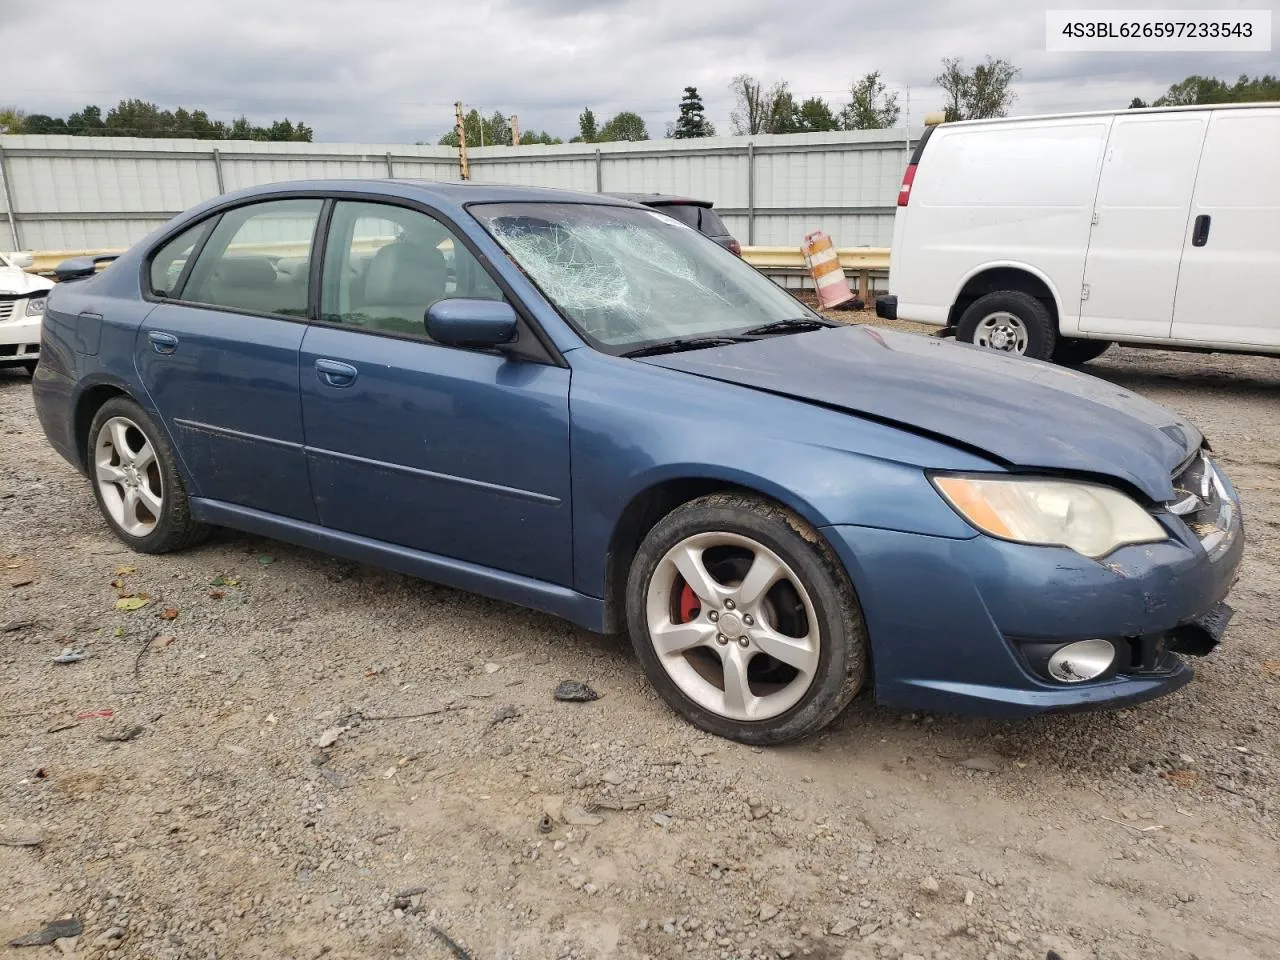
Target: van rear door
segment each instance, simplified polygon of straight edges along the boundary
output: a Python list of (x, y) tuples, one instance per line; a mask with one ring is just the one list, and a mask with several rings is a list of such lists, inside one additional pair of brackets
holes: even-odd
[(1170, 335), (1180, 259), (1189, 228), (1188, 217), (1209, 111), (1117, 116), (1113, 123), (1098, 188), (1080, 298), (1080, 330), (1105, 336), (1165, 338)]
[(1216, 110), (1212, 114), (1200, 164), (1192, 210), (1192, 227), (1183, 250), (1171, 336), (1180, 340), (1229, 345), (1280, 346), (1280, 303), (1276, 295), (1276, 279), (1280, 274), (1280, 178), (1276, 174), (1276, 158), (1280, 156), (1280, 107)]

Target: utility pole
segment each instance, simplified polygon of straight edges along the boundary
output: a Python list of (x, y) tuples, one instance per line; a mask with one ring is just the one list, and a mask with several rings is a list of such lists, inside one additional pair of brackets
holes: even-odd
[(461, 102), (455, 102), (456, 123), (459, 145), (459, 163), (460, 179), (469, 181), (469, 165), (467, 155), (465, 127)]
[(510, 117), (510, 122), (512, 133), (512, 146), (515, 147), (520, 145), (520, 135), (519, 131), (518, 118), (515, 114)]

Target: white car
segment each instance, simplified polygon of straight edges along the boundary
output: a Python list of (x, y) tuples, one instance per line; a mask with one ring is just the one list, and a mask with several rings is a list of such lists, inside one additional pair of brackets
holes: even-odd
[(979, 346), (1066, 363), (1080, 363), (1102, 353), (1109, 344), (1280, 354), (1280, 317), (1274, 289), (1280, 268), (1280, 103), (1258, 103), (947, 123), (927, 129), (907, 169), (898, 202), (887, 295), (876, 304), (880, 316), (934, 323)]
[(42, 321), (48, 292), (52, 289), (53, 283), (45, 278), (26, 272), (24, 268), (31, 265), (32, 260), (30, 254), (0, 254), (0, 367), (22, 365), (33, 373), (39, 359)]

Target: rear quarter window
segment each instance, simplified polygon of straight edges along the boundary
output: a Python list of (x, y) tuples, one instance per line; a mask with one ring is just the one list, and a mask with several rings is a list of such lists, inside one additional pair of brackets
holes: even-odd
[(191, 255), (209, 228), (211, 221), (207, 220), (183, 232), (165, 244), (153, 255), (150, 266), (150, 290), (154, 296), (166, 298), (177, 296), (179, 283), (183, 276)]

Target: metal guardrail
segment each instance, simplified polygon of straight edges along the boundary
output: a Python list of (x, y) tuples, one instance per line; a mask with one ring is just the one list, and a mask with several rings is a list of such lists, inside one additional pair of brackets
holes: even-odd
[[(886, 248), (859, 247), (838, 249), (839, 260), (846, 273), (856, 275), (858, 293), (865, 302), (869, 298), (870, 276), (886, 274), (889, 268), (890, 249)], [(742, 257), (750, 264), (767, 273), (779, 272), (807, 276), (808, 270), (800, 247), (776, 247), (750, 246), (742, 248)], [(43, 251), (34, 253), (34, 263), (27, 271), (51, 277), (55, 267), (65, 260), (77, 257), (124, 253), (119, 249), (99, 249), (95, 250), (79, 250)]]

